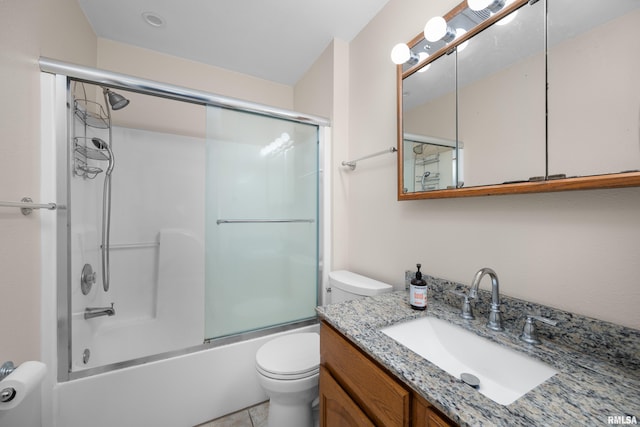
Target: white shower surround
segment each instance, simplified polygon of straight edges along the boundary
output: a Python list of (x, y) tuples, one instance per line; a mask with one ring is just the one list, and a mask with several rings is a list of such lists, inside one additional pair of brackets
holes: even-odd
[[(109, 292), (103, 292), (100, 253), (102, 210), (103, 173), (92, 180), (71, 177), (71, 204), (73, 208), (71, 232), (71, 278), (79, 277), (85, 263), (90, 263), (98, 274), (96, 282), (87, 296), (81, 294), (79, 280), (72, 280), (72, 370), (77, 371), (203, 344), (204, 330), (204, 203), (205, 140), (144, 130), (113, 127), (112, 137), (115, 165), (112, 177), (112, 202), (110, 266), (111, 276)], [(108, 307), (113, 301), (116, 315), (84, 320), (84, 307)], [(86, 364), (82, 356), (86, 348), (91, 352)], [(142, 247), (127, 247), (132, 244), (142, 244)]]

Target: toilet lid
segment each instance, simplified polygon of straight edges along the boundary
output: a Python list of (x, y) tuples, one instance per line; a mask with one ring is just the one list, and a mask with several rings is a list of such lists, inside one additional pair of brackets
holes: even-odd
[(283, 336), (272, 340), (263, 345), (258, 351), (256, 355), (256, 365), (259, 372), (268, 377), (278, 379), (293, 379), (304, 378), (313, 375), (319, 371), (320, 357), (320, 342), (318, 333), (313, 332), (311, 333), (297, 333)]

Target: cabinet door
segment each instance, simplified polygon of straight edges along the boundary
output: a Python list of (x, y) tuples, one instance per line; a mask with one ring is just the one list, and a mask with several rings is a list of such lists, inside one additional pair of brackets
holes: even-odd
[(355, 403), (333, 378), (322, 365), (320, 368), (320, 427), (374, 427), (374, 425), (359, 407)]
[(320, 330), (321, 352), (321, 364), (326, 368), (342, 387), (364, 411), (375, 424), (386, 427), (409, 427), (410, 392), (384, 371), (331, 327), (323, 323)]
[(424, 400), (414, 395), (412, 402), (412, 427), (449, 427), (456, 426), (456, 424), (441, 415), (429, 404)]

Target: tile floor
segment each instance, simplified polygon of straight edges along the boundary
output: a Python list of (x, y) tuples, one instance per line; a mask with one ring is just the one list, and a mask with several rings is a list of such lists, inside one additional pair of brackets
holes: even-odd
[(267, 427), (268, 405), (268, 401), (261, 404), (228, 415), (195, 427)]

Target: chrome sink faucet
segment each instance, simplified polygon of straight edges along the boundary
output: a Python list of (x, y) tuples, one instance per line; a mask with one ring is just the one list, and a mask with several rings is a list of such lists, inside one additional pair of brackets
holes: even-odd
[(479, 285), (480, 282), (485, 275), (489, 275), (491, 277), (492, 285), (492, 297), (491, 308), (487, 325), (488, 328), (495, 331), (500, 331), (504, 330), (503, 325), (502, 315), (500, 307), (499, 281), (495, 271), (489, 268), (482, 268), (475, 274), (468, 295), (469, 300), (477, 298)]

